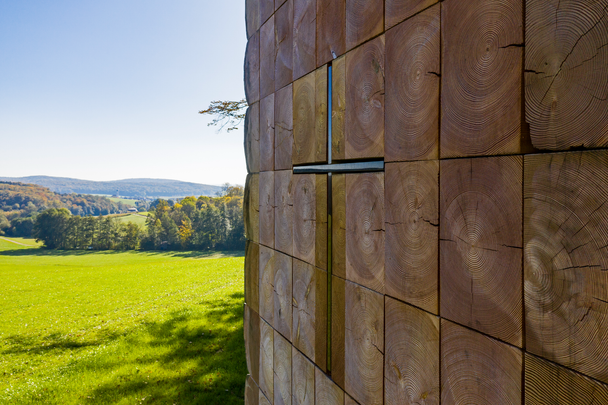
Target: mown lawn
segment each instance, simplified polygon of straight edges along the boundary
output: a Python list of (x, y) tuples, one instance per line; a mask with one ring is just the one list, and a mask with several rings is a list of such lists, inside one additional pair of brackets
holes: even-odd
[(113, 216), (117, 221), (122, 222), (132, 222), (138, 225), (143, 228), (147, 227), (146, 226), (147, 215), (135, 214), (122, 214), (124, 215), (119, 215)]
[(83, 404), (242, 404), (246, 371), (242, 322), (243, 288), (243, 256), (227, 257), (221, 254), (203, 255), (191, 252), (169, 253), (55, 252), (17, 245), (0, 239), (0, 403)]

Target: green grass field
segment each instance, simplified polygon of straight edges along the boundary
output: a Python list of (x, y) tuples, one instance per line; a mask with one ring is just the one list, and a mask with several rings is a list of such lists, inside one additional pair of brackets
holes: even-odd
[[(205, 255), (192, 252), (166, 253), (60, 252), (18, 245), (0, 239), (0, 399), (0, 404), (132, 404), (136, 403), (171, 404), (242, 404), (246, 371), (242, 319), (243, 291), (243, 254), (233, 257), (221, 254)], [(23, 244), (36, 244), (28, 240), (18, 239)]]
[(131, 199), (127, 199), (112, 197), (108, 197), (111, 201), (116, 202), (121, 202), (124, 204), (132, 206), (135, 206), (135, 204), (137, 200)]
[(147, 215), (135, 214), (122, 214), (113, 216), (117, 220), (120, 222), (132, 222), (138, 225), (143, 228), (146, 226)]

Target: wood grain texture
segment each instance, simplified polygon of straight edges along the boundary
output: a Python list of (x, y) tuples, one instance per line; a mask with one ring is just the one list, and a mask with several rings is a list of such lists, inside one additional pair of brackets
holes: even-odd
[(439, 318), (413, 307), (390, 298), (385, 297), (385, 348), (384, 379), (384, 396), (386, 405), (412, 405), (417, 404), (438, 405), (440, 400), (440, 347)]
[(295, 348), (292, 346), (292, 405), (315, 405), (315, 368), (312, 362), (311, 362)]
[(341, 388), (336, 385), (328, 376), (319, 369), (315, 367), (315, 403), (321, 405), (344, 405), (344, 393)]
[(261, 390), (259, 392), (259, 405), (272, 405), (271, 403)]
[(531, 355), (525, 354), (525, 405), (573, 405), (604, 404), (608, 403), (608, 386), (579, 374)]
[(386, 0), (385, 5), (385, 29), (388, 29), (409, 18), (438, 2), (438, 0)]
[(292, 257), (275, 251), (274, 271), (273, 310), (274, 308), (273, 327), (291, 342), (292, 316), (292, 288), (293, 270)]
[(274, 366), (274, 405), (291, 405), (291, 384), (292, 362), (292, 347), (288, 340), (287, 340), (276, 331), (274, 333), (274, 352), (273, 356)]
[(471, 156), (519, 153), (520, 145), (522, 105), (522, 62), (523, 24), (522, 0), (471, 0), (467, 1), (449, 1), (442, 3), (442, 34), (441, 151), (441, 157)]
[(246, 184), (244, 196), (244, 204), (243, 209), (246, 235), (247, 239), (255, 242), (259, 242), (259, 174), (249, 174), (246, 180)]
[(441, 351), (442, 355), (441, 372), (442, 392), (441, 405), (459, 404), (494, 405), (521, 404), (522, 396), (522, 352), (515, 348), (442, 319), (441, 324)]
[(260, 120), (259, 122), (260, 115), (259, 102), (257, 102), (247, 108), (244, 126), (244, 146), (246, 162), (248, 173), (258, 173), (260, 170)]
[(259, 6), (260, 17), (260, 21), (262, 24), (267, 21), (274, 12), (275, 10), (274, 4), (274, 0), (259, 0), (260, 5)]
[(525, 158), (524, 207), (524, 266), (526, 321), (526, 346), (528, 351), (604, 382), (608, 382), (608, 348), (606, 344), (608, 325), (608, 225), (608, 209), (605, 204), (608, 199), (608, 186), (605, 179), (608, 175), (608, 152), (604, 151), (531, 155)]
[(252, 378), (249, 374), (246, 379), (244, 397), (244, 405), (259, 405), (259, 393), (260, 391), (258, 387), (252, 379)]
[(292, 170), (275, 171), (275, 249), (289, 255), (293, 255), (293, 193)]
[(261, 319), (260, 324), (260, 379), (259, 384), (261, 392), (268, 398), (274, 398), (274, 377), (273, 373), (274, 367), (273, 355), (274, 351), (274, 332), (271, 326), (262, 320)]
[(260, 318), (257, 312), (253, 311), (248, 305), (245, 305), (244, 310), (244, 336), (246, 353), (246, 361), (248, 370), (250, 375), (256, 383), (259, 381), (260, 347)]
[(384, 331), (384, 299), (382, 295), (368, 289), (347, 281), (345, 288), (345, 391), (360, 403), (367, 404), (382, 404), (383, 400)]
[(526, 120), (530, 125), (530, 133), (533, 145), (538, 149), (565, 150), (574, 147), (605, 147), (608, 143), (608, 1), (584, 0), (545, 1), (526, 0), (526, 37), (525, 80)]
[(259, 245), (254, 242), (247, 240), (246, 244), (245, 263), (245, 302), (250, 308), (259, 313)]
[(417, 162), (392, 163), (385, 165), (385, 195), (386, 235), (385, 276), (386, 294), (404, 301), (438, 315), (438, 262), (439, 252), (438, 248), (439, 210), (439, 161), (421, 161)]
[(345, 279), (346, 277), (346, 174), (332, 174), (332, 264), (332, 274)]
[(317, 68), (331, 61), (336, 57), (340, 56), (345, 53), (346, 47), (346, 35), (345, 31), (346, 27), (346, 5), (345, 0), (317, 0), (317, 25), (316, 64)]
[(345, 299), (346, 289), (345, 280), (336, 276), (332, 276), (332, 302), (331, 309), (332, 313), (331, 320), (331, 373), (333, 381), (345, 390)]
[(261, 99), (273, 93), (275, 89), (274, 81), (275, 65), (275, 40), (274, 15), (260, 27), (260, 97)]
[(358, 405), (358, 403), (351, 397), (347, 394), (345, 392), (345, 400), (344, 404), (347, 405)]
[(440, 266), (441, 316), (470, 327), (517, 346), (522, 347), (522, 175), (522, 158), (517, 156), (446, 160), (440, 162), (441, 175)]
[(260, 253), (259, 266), (259, 313), (262, 318), (272, 326), (273, 326), (274, 308), (274, 284), (275, 262), (275, 251), (266, 247), (261, 245), (259, 249)]
[(362, 174), (346, 174), (346, 278), (380, 293), (385, 293), (385, 239), (384, 228), (385, 224), (384, 215), (384, 173), (366, 173)]
[(260, 170), (261, 172), (274, 170), (274, 150), (275, 128), (275, 98), (274, 94), (271, 94), (260, 101)]
[(383, 0), (346, 0), (346, 49), (349, 50), (372, 38), (377, 35), (381, 34), (384, 28), (384, 7)]
[(275, 93), (275, 119), (274, 162), (275, 170), (290, 170), (292, 166), (293, 134), (293, 100), (292, 85), (290, 84)]
[(315, 360), (316, 336), (316, 311), (317, 291), (316, 274), (314, 266), (299, 260), (293, 260), (293, 315), (292, 340), (294, 347), (298, 349), (314, 362)]
[(346, 85), (346, 57), (342, 56), (332, 62), (332, 146), (332, 160), (343, 160), (346, 156), (345, 137)]
[(246, 25), (247, 39), (251, 38), (260, 28), (260, 15), (259, 11), (260, 5), (260, 0), (245, 0)]
[(260, 244), (273, 248), (274, 248), (274, 206), (275, 202), (274, 191), (274, 172), (261, 172), (259, 176), (259, 230), (260, 234), (259, 238)]
[(244, 67), (244, 84), (247, 103), (250, 105), (260, 100), (260, 35), (259, 31), (257, 31), (248, 41), (245, 54)]
[(316, 97), (317, 87), (317, 80), (322, 80), (322, 76), (316, 72), (313, 72), (296, 81), (293, 85), (293, 133), (294, 139), (293, 143), (292, 160), (294, 165), (306, 163), (318, 163), (327, 161), (327, 134), (320, 125), (328, 125), (321, 123), (321, 117), (326, 113), (327, 105), (321, 96), (318, 103)]
[(315, 302), (315, 339), (314, 362), (323, 372), (327, 372), (328, 326), (328, 276), (326, 271), (315, 267), (315, 289), (316, 293)]
[(432, 159), (438, 159), (439, 133), (440, 54), (440, 5), (436, 5), (397, 26), (386, 33), (386, 72), (385, 161), (398, 161)]
[(316, 179), (314, 174), (299, 174), (291, 176), (294, 185), (293, 198), (294, 219), (293, 222), (293, 253), (294, 257), (313, 265), (315, 264), (316, 216)]
[(315, 70), (315, 137), (316, 142), (315, 155), (315, 161), (323, 162), (327, 162), (328, 124), (328, 70), (326, 65)]
[(316, 66), (315, 54), (316, 26), (316, 0), (293, 0), (294, 14), (293, 51), (293, 79), (295, 80), (313, 71)]
[(287, 0), (276, 0), (274, 1), (275, 5), (275, 11), (279, 9), (286, 1)]
[(383, 35), (346, 54), (346, 88), (345, 155), (347, 159), (371, 158), (384, 156), (384, 88), (385, 39)]
[(276, 48), (275, 65), (275, 92), (292, 82), (293, 76), (293, 0), (288, 0), (276, 11), (275, 18), (275, 44)]
[(315, 232), (315, 266), (326, 271), (327, 271), (328, 257), (328, 176), (325, 174), (319, 174), (315, 176), (316, 212), (316, 218), (315, 223), (316, 227)]

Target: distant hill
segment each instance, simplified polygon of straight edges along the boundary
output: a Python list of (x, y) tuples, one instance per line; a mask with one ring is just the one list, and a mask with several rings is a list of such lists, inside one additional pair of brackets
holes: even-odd
[(217, 192), (221, 190), (220, 186), (209, 185), (172, 180), (158, 179), (130, 179), (111, 181), (92, 181), (69, 178), (65, 178), (45, 176), (30, 176), (26, 177), (0, 177), (0, 181), (17, 182), (40, 185), (48, 188), (54, 192), (64, 194), (74, 193), (81, 194), (91, 194), (114, 195), (118, 192), (121, 197), (130, 197), (134, 198), (149, 197), (163, 197), (208, 196), (215, 196)]

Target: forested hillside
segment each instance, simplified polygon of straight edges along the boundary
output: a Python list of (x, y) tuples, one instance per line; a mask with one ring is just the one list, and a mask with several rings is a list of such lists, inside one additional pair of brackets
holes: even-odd
[(147, 198), (198, 196), (202, 195), (209, 196), (214, 196), (221, 191), (221, 187), (217, 186), (172, 180), (160, 179), (130, 179), (111, 181), (92, 181), (69, 178), (65, 178), (45, 176), (30, 176), (20, 178), (0, 177), (0, 181), (7, 181), (34, 184), (49, 188), (50, 190), (58, 193), (67, 194), (71, 193), (113, 195), (118, 194), (124, 197), (140, 198), (149, 197)]
[(73, 194), (59, 194), (39, 185), (7, 182), (0, 182), (0, 234), (4, 233), (15, 236), (30, 236), (35, 216), (40, 212), (52, 208), (66, 208), (72, 215), (81, 216), (91, 215), (96, 216), (126, 212), (129, 207), (121, 202), (114, 202), (105, 197), (89, 195)]

